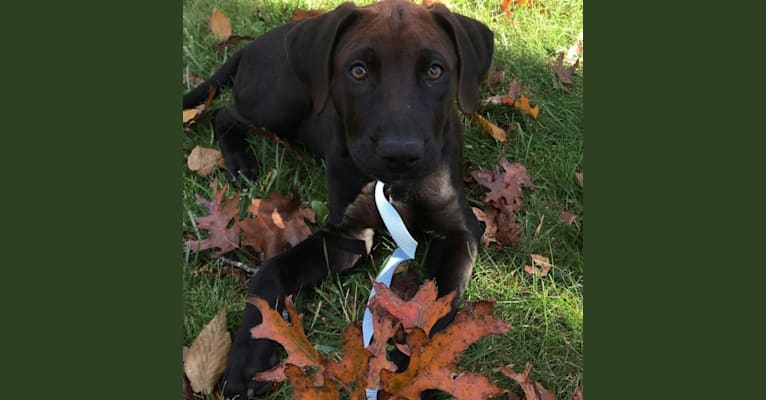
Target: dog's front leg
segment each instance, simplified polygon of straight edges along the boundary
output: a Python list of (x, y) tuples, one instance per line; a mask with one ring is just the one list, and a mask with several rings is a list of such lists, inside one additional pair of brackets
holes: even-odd
[[(264, 298), (273, 307), (283, 304), (285, 297), (295, 293), (303, 287), (317, 284), (326, 278), (330, 272), (340, 272), (353, 266), (363, 253), (368, 251), (372, 238), (372, 229), (360, 229), (356, 231), (344, 231), (344, 236), (330, 231), (323, 231), (316, 233), (289, 250), (267, 261), (250, 281), (248, 294)], [(237, 397), (242, 400), (265, 394), (271, 386), (269, 382), (260, 382), (252, 380), (256, 373), (266, 370), (276, 365), (275, 342), (268, 340), (251, 338), (250, 329), (262, 322), (262, 316), (255, 306), (247, 302), (242, 321), (232, 345), (227, 368), (222, 379), (225, 396), (230, 399)]]

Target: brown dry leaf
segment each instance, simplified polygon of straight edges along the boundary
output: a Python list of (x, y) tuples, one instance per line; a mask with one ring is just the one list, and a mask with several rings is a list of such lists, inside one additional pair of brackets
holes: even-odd
[(429, 333), (434, 324), (451, 310), (451, 303), (457, 293), (453, 292), (437, 299), (438, 293), (435, 280), (428, 280), (422, 284), (414, 296), (410, 300), (405, 301), (398, 297), (385, 284), (378, 282), (372, 283), (376, 294), (370, 301), (368, 305), (373, 314), (379, 309), (383, 309), (398, 319), (402, 324), (405, 330), (409, 330), (418, 327)]
[(486, 212), (476, 207), (472, 207), (472, 210), (477, 219), (485, 224), (485, 229), (481, 239), (483, 245), (487, 246), (493, 243), (497, 243), (497, 226), (495, 222), (498, 212), (496, 209), (488, 208)]
[(522, 95), (519, 100), (514, 101), (514, 107), (522, 111), (523, 114), (529, 115), (536, 119), (537, 119), (539, 112), (539, 106), (531, 107), (530, 106), (529, 100), (526, 96)]
[(295, 22), (303, 20), (312, 17), (324, 14), (326, 11), (322, 9), (314, 9), (304, 10), (299, 8), (295, 8), (293, 12), (292, 16), (288, 22)]
[(182, 111), (182, 120), (184, 124), (196, 119), (200, 112), (198, 109), (186, 109)]
[(430, 339), (422, 329), (416, 328), (407, 334), (407, 343), (412, 351), (408, 368), (400, 373), (382, 370), (380, 374), (381, 388), (390, 394), (407, 399), (417, 399), (422, 391), (429, 389), (436, 389), (444, 391), (461, 400), (483, 400), (506, 392), (506, 390), (494, 384), (487, 376), (470, 373), (462, 373), (456, 376), (458, 356), (476, 341), (491, 334), (504, 334), (511, 328), (509, 323), (494, 318), (493, 313), (494, 302), (483, 301), (471, 304), (467, 303), (465, 309), (458, 313), (453, 322), (444, 330), (437, 333)]
[(583, 187), (583, 183), (584, 173), (582, 172), (575, 172), (576, 178), (580, 186)]
[(293, 193), (292, 201), (279, 194), (271, 192), (267, 199), (253, 199), (248, 211), (252, 213), (254, 217), (245, 219), (241, 224), (243, 232), (242, 244), (249, 246), (258, 251), (263, 252), (264, 261), (282, 252), (288, 244), (295, 246), (312, 234), (305, 221), (315, 223), (315, 213), (311, 208), (302, 208), (296, 193)]
[(487, 82), (488, 88), (492, 89), (499, 85), (504, 78), (505, 74), (504, 66), (500, 65), (494, 67), (492, 71), (490, 72), (490, 76)]
[(574, 214), (570, 213), (566, 211), (561, 211), (559, 217), (559, 221), (562, 223), (570, 225), (576, 220), (577, 216)]
[[(240, 226), (238, 222), (239, 206), (238, 208), (239, 195), (235, 194), (232, 198), (224, 201), (223, 197), (228, 185), (224, 185), (221, 189), (217, 189), (218, 183), (216, 179), (210, 184), (215, 193), (213, 201), (208, 201), (197, 195), (197, 202), (208, 209), (208, 215), (206, 216), (197, 218), (197, 226), (201, 229), (207, 230), (211, 233), (208, 238), (200, 240), (190, 240), (187, 242), (192, 252), (197, 252), (212, 248), (219, 248), (215, 253), (218, 256), (238, 248), (240, 242), (239, 238)], [(234, 220), (233, 224), (230, 223)]]
[(551, 392), (547, 391), (539, 382), (531, 380), (528, 375), (531, 368), (531, 364), (527, 363), (523, 373), (517, 373), (511, 368), (506, 366), (500, 367), (500, 372), (518, 383), (521, 387), (525, 395), (524, 400), (557, 400), (556, 396)]
[(541, 277), (547, 276), (553, 265), (552, 265), (547, 257), (542, 256), (538, 254), (530, 254), (533, 262), (533, 266), (525, 265), (524, 269), (527, 273)]
[(508, 95), (506, 95), (512, 99), (515, 99), (518, 95), (520, 91), (520, 82), (515, 78), (513, 78), (510, 83), (509, 86)]
[[(515, 214), (523, 208), (523, 203), (521, 199), (523, 192), (522, 187), (535, 188), (526, 169), (521, 163), (510, 163), (503, 157), (499, 162), (500, 166), (492, 170), (481, 170), (472, 172), (471, 175), (476, 182), (490, 190), (483, 195), (483, 200), (487, 207), (484, 211), (485, 224), (490, 225), (487, 221), (491, 219), (496, 230), (493, 236), (488, 236), (482, 243), (496, 242), (500, 248), (520, 240), (521, 227), (516, 220)], [(502, 173), (500, 167), (505, 171)]]
[(219, 51), (223, 51), (234, 46), (240, 42), (244, 40), (254, 40), (254, 36), (244, 35), (231, 35), (225, 40), (221, 42), (217, 45)]
[(222, 41), (227, 40), (231, 36), (232, 32), (231, 24), (230, 20), (224, 13), (215, 8), (214, 7), (213, 12), (208, 21), (209, 27), (211, 31), (218, 41)]
[[(249, 296), (246, 301), (255, 305), (262, 315), (262, 323), (251, 329), (251, 338), (264, 338), (274, 340), (285, 348), (288, 357), (279, 365), (269, 370), (256, 374), (256, 380), (272, 380), (280, 382), (286, 380), (285, 367), (288, 363), (301, 368), (311, 367), (316, 369), (315, 377), (320, 379), (325, 359), (307, 339), (302, 326), (301, 320), (292, 301), (291, 296), (286, 298), (284, 304), (290, 319), (290, 325), (283, 319), (281, 314), (273, 309), (265, 300), (255, 296)], [(323, 385), (323, 379), (314, 380), (314, 384)]]
[(224, 306), (218, 313), (202, 330), (185, 354), (184, 370), (194, 392), (210, 393), (221, 375), (225, 369), (229, 351), (231, 346), (231, 340), (226, 325), (226, 307)]
[(477, 113), (473, 113), (474, 118), (479, 124), (484, 131), (489, 134), (498, 141), (503, 142), (507, 141), (507, 135), (505, 131), (494, 124), (490, 122)]
[(224, 162), (223, 157), (220, 151), (216, 149), (202, 147), (198, 145), (193, 148), (187, 159), (187, 165), (190, 170), (197, 173), (200, 176), (206, 176), (213, 172), (218, 167), (224, 167)]
[(561, 89), (567, 92), (571, 92), (571, 85), (573, 84), (572, 75), (576, 70), (579, 64), (579, 58), (575, 60), (574, 64), (568, 67), (564, 67), (563, 63), (564, 61), (564, 53), (560, 53), (556, 61), (549, 62), (550, 67), (554, 71), (555, 75), (553, 79), (553, 87), (557, 89)]
[(582, 388), (580, 387), (578, 387), (573, 395), (571, 400), (584, 400)]

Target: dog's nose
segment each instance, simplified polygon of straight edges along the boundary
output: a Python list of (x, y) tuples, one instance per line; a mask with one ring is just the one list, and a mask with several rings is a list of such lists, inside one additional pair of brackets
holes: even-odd
[(424, 144), (422, 140), (412, 139), (390, 138), (381, 138), (377, 143), (377, 153), (381, 160), (383, 160), (388, 168), (399, 169), (411, 168), (422, 158), (424, 150)]

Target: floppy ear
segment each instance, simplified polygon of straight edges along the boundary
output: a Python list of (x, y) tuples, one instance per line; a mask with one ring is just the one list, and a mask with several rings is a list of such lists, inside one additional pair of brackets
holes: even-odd
[(298, 22), (287, 34), (285, 44), (288, 63), (298, 77), (309, 89), (311, 94), (314, 112), (318, 113), (323, 110), (327, 100), (331, 66), (331, 55), (338, 36), (342, 29), (350, 23), (357, 7), (351, 3), (344, 3), (331, 12)]
[(494, 49), (493, 34), (488, 27), (480, 22), (464, 16), (450, 12), (443, 4), (434, 2), (432, 11), (437, 20), (449, 34), (454, 42), (459, 60), (458, 83), (458, 103), (462, 111), (467, 114), (474, 112), (479, 103), (479, 84), (486, 76), (490, 66)]

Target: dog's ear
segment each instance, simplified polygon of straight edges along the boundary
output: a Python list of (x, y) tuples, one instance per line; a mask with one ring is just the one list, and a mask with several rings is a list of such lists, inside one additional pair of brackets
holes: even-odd
[(493, 33), (488, 27), (480, 22), (464, 16), (450, 12), (444, 5), (435, 2), (432, 7), (432, 11), (437, 20), (449, 34), (454, 42), (459, 60), (458, 83), (458, 103), (462, 111), (467, 114), (474, 112), (479, 103), (479, 85), (486, 76), (490, 66), (494, 49)]
[(319, 113), (324, 109), (328, 96), (331, 67), (331, 57), (336, 40), (341, 31), (352, 21), (357, 9), (353, 3), (344, 3), (331, 12), (304, 20), (296, 24), (287, 34), (285, 43), (287, 58), (290, 66), (301, 81), (308, 86), (311, 94), (314, 112)]

